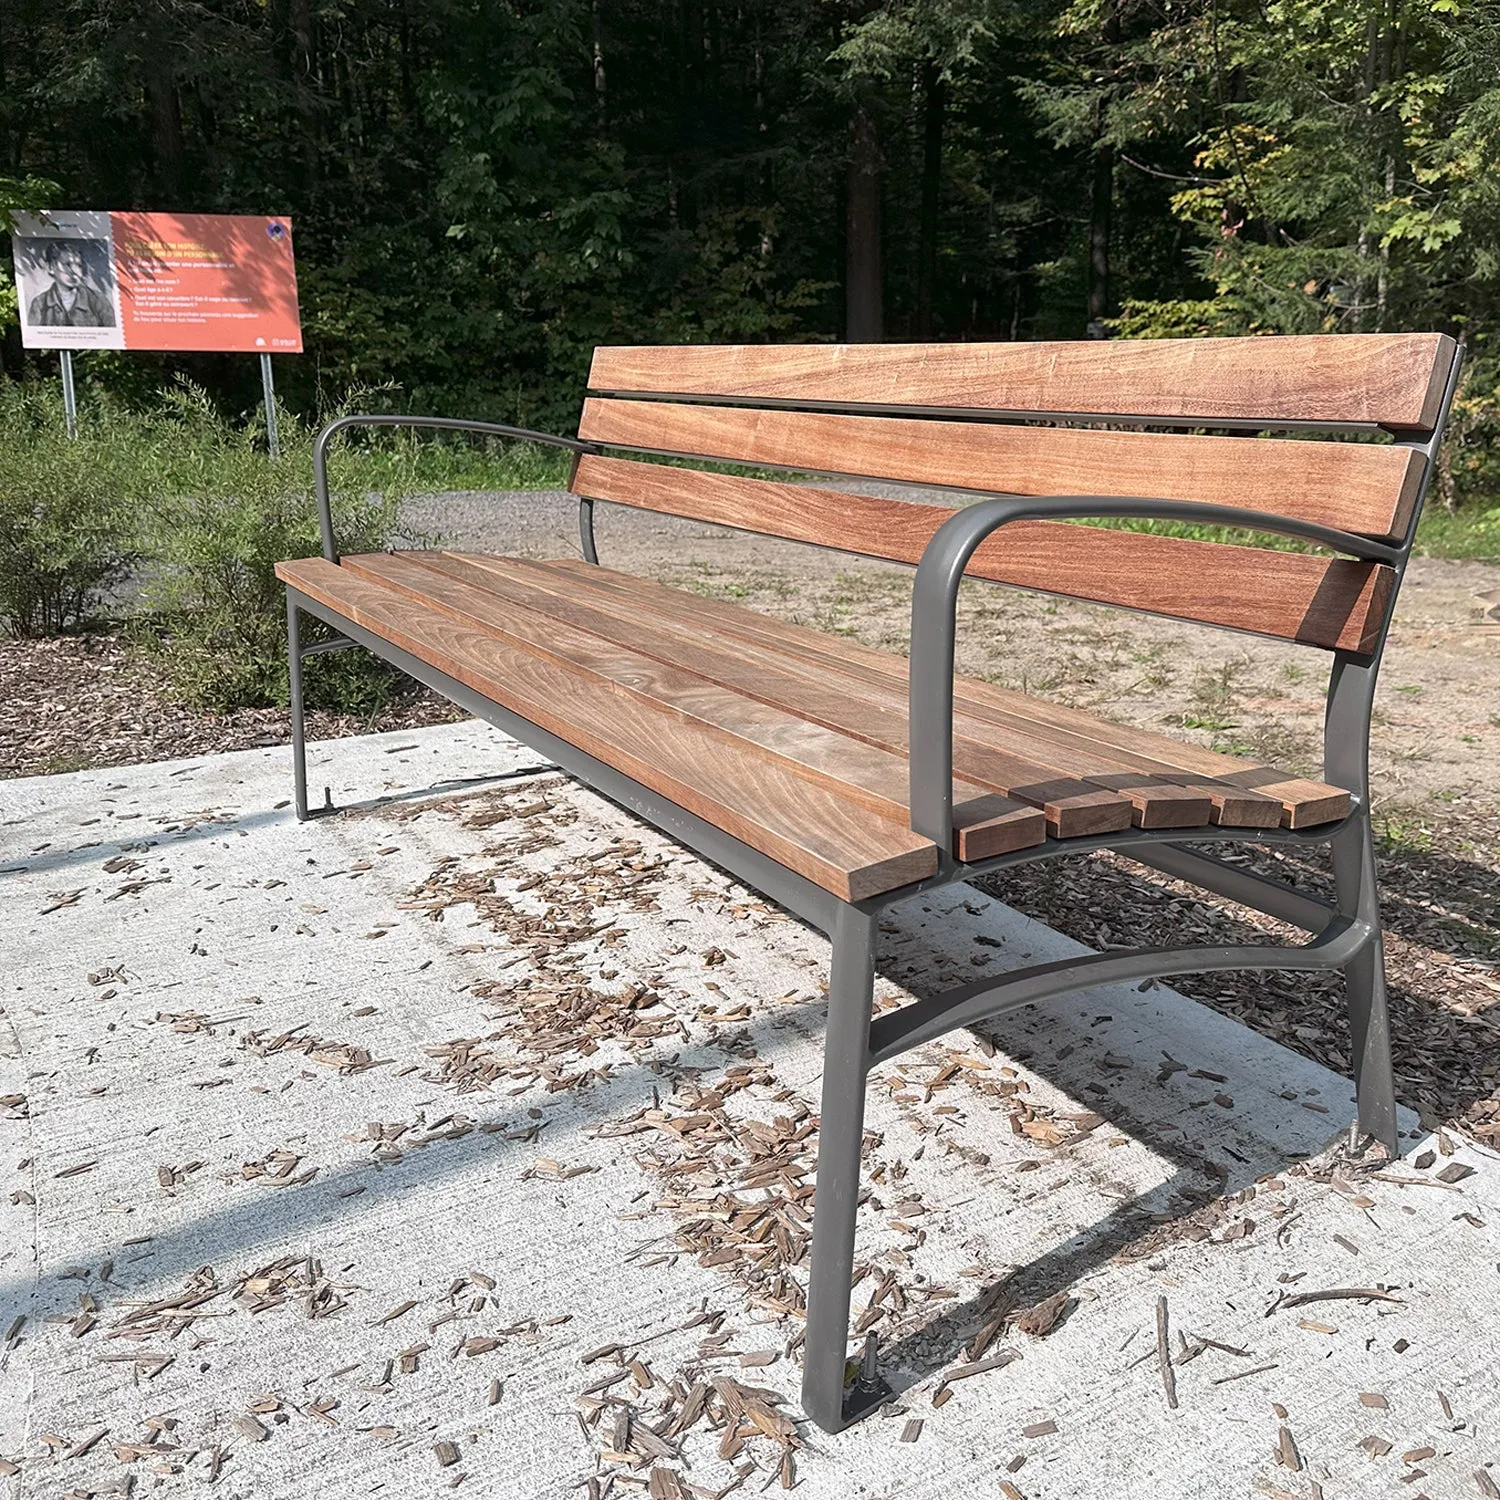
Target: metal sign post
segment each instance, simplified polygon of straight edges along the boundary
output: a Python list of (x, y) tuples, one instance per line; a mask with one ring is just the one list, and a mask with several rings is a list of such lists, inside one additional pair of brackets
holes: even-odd
[(268, 454), (273, 459), (279, 457), (279, 436), (276, 413), (273, 376), (270, 354), (260, 353), (260, 360), (266, 423)]
[(61, 349), (60, 360), (66, 431), (69, 438), (77, 438), (77, 420), (76, 393), (71, 350)]

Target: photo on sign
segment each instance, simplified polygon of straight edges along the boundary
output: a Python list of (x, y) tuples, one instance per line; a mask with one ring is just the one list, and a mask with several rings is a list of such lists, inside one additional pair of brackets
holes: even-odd
[(100, 234), (91, 222), (46, 222), (35, 219), (18, 225), (13, 241), (19, 309), (24, 343), (29, 348), (118, 348), (123, 346), (113, 245), (107, 224)]

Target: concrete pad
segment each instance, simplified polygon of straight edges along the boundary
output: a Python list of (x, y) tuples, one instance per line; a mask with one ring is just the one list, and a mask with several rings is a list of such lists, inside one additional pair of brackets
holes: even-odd
[[(13, 1496), (197, 1491), (256, 1497), (471, 1494), (510, 1497), (679, 1493), (652, 1469), (680, 1470), (685, 1495), (794, 1483), (807, 1496), (1483, 1495), (1477, 1470), (1500, 1476), (1500, 1161), (1467, 1144), (1418, 1168), (1432, 1144), (1405, 1118), (1407, 1161), (1377, 1171), (1330, 1150), (1352, 1114), (1347, 1081), (1165, 988), (1110, 987), (1001, 1022), (992, 1043), (962, 1032), (881, 1069), (872, 1087), (856, 1310), (887, 1275), (905, 1306), (881, 1323), (900, 1396), (890, 1411), (832, 1439), (805, 1425), (791, 1474), (778, 1444), (757, 1437), (730, 1461), (704, 1422), (686, 1432), (678, 1458), (623, 1462), (618, 1451), (702, 1376), (779, 1391), (796, 1415), (795, 1318), (775, 1318), (736, 1264), (686, 1250), (703, 1201), (738, 1172), (729, 1143), (694, 1144), (695, 1101), (718, 1085), (722, 1117), (741, 1123), (805, 1117), (817, 1100), (826, 941), (482, 725), (463, 725), (314, 746), (312, 781), (352, 811), (301, 826), (290, 817), (285, 750), (0, 784), (0, 1463)], [(1079, 951), (1073, 943), (961, 887), (896, 908), (886, 925), (881, 997)], [(1015, 1350), (1015, 1362), (942, 1387), (1011, 1275), (1024, 1304), (1066, 1291), (1072, 1309), (1045, 1338), (1006, 1329), (988, 1352)], [(1167, 1297), (1178, 1406), (1169, 1410), (1155, 1353), (1157, 1300)], [(1385, 1289), (1383, 1298), (1284, 1305), (1288, 1297), (1352, 1287)], [(810, 1133), (785, 1160), (794, 1187), (816, 1155)], [(613, 1343), (645, 1363), (649, 1387), (612, 1356), (582, 1357)]]

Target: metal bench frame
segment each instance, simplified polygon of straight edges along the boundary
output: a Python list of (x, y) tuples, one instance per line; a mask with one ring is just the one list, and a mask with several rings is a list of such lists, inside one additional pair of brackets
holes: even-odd
[[(910, 671), (910, 826), (938, 845), (939, 870), (921, 881), (855, 904), (843, 900), (595, 758), (292, 588), (287, 598), (295, 806), (299, 820), (333, 811), (330, 797), (316, 813), (308, 807), (301, 667), (307, 656), (359, 645), (555, 762), (560, 769), (650, 823), (827, 934), (832, 945), (802, 1389), (803, 1409), (824, 1431), (839, 1431), (877, 1407), (893, 1393), (875, 1368), (873, 1337), (858, 1368), (847, 1354), (866, 1084), (871, 1069), (947, 1032), (1049, 999), (1106, 984), (1213, 970), (1341, 970), (1345, 978), (1359, 1129), (1394, 1154), (1399, 1151), (1368, 774), (1369, 724), (1381, 656), (1459, 373), (1461, 355), (1450, 372), (1438, 423), (1430, 435), (1398, 439), (1427, 460), (1407, 534), (1395, 545), (1267, 513), (1214, 505), (1135, 498), (997, 496), (956, 511), (932, 538), (917, 569), (913, 596)], [(983, 538), (1016, 520), (1127, 517), (1228, 525), (1283, 535), (1390, 565), (1398, 575), (1371, 654), (1335, 653), (1325, 709), (1323, 779), (1351, 794), (1351, 810), (1341, 821), (1307, 830), (1204, 827), (1190, 831), (1140, 829), (1057, 841), (968, 864), (952, 856), (952, 717), (956, 596), (966, 563)], [(921, 892), (1043, 859), (1109, 849), (1308, 932), (1308, 942), (1139, 949), (1041, 964), (957, 987), (874, 1016), (873, 987), (878, 918), (885, 907)], [(329, 441), (354, 426), (441, 429), (542, 443), (580, 453), (602, 451), (598, 445), (498, 424), (439, 418), (350, 415), (321, 431), (313, 455), (324, 558), (338, 563), (327, 474)], [(1231, 843), (1331, 850), (1335, 897), (1331, 903), (1185, 846)], [(321, 618), (338, 633), (331, 641), (301, 646), (299, 614)], [(579, 499), (582, 555), (597, 564), (592, 500)], [(1320, 424), (1246, 423), (1253, 430), (1315, 427)], [(872, 415), (877, 407), (822, 404), (822, 408)], [(1037, 413), (993, 413), (988, 418), (1032, 417)]]

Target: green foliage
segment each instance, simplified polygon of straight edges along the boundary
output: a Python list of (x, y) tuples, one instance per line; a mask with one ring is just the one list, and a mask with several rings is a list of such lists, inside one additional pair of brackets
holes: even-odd
[(151, 467), (135, 424), (103, 414), (79, 441), (68, 440), (58, 393), (0, 383), (0, 622), (6, 632), (26, 636), (56, 634), (85, 622), (105, 591), (127, 573), (139, 551), (139, 512)]
[[(592, 348), (600, 343), (838, 339), (843, 331), (853, 116), (875, 133), (882, 198), (883, 325), (891, 339), (1077, 338), (1090, 331), (1140, 337), (1442, 329), (1465, 338), (1472, 367), (1441, 480), (1447, 505), (1490, 505), (1500, 485), (1500, 22), (1498, 0), (1183, 0), (1147, 7), (1114, 0), (893, 0), (664, 6), (653, 0), (444, 0), (400, 7), (368, 0), (159, 0), (145, 7), (80, 0), (66, 7), (21, 6), (0, 47), (0, 135), (14, 144), (0, 210), (38, 203), (188, 205), (204, 211), (289, 213), (295, 221), (308, 359), (278, 361), (278, 377), (293, 409), (317, 411), (329, 390), (399, 381), (408, 409), (489, 417), (562, 431), (575, 420)], [(144, 406), (173, 373), (190, 373), (228, 412), (249, 410), (257, 394), (251, 360), (99, 353), (86, 362), (121, 398)], [(38, 368), (13, 336), (14, 292), (0, 283), (0, 375)]]
[[(321, 541), (313, 489), (312, 432), (288, 413), (279, 414), (281, 453), (274, 461), (265, 454), (262, 431), (223, 420), (200, 390), (177, 390), (155, 425), (161, 482), (148, 518), (148, 547), (153, 566), (144, 594), (152, 614), (137, 633), (158, 651), (178, 690), (194, 705), (218, 711), (287, 702), (285, 592), (273, 569), (280, 560), (318, 555)], [(400, 538), (396, 509), (411, 483), (416, 446), (405, 442), (380, 451), (338, 455), (330, 466), (335, 533), (342, 551), (379, 551)], [(347, 712), (371, 712), (388, 700), (396, 688), (391, 673), (359, 652), (320, 664), (307, 683), (312, 703)]]

